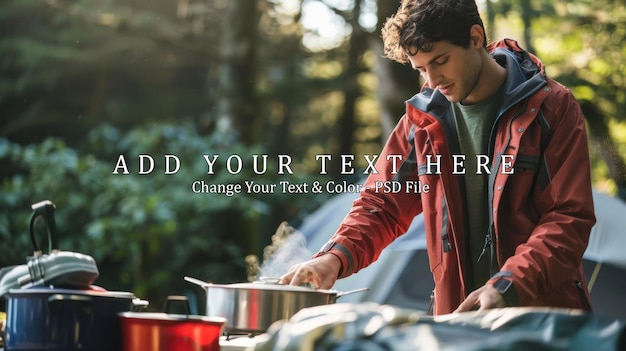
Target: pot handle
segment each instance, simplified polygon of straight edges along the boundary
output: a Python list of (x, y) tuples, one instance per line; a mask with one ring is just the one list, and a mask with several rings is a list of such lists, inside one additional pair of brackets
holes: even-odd
[(175, 295), (171, 295), (167, 297), (167, 298), (164, 305), (164, 312), (167, 313), (171, 313), (172, 306), (175, 304), (179, 304), (182, 305), (186, 315), (190, 315), (191, 313), (189, 302), (187, 297), (185, 296)]
[(342, 292), (338, 292), (337, 294), (337, 298), (351, 294), (355, 293), (364, 292), (369, 290), (369, 288), (365, 287), (364, 288), (360, 288)]
[(58, 250), (58, 245), (56, 235), (56, 225), (54, 217), (55, 206), (50, 200), (46, 200), (30, 205), (34, 212), (31, 215), (29, 228), (31, 241), (35, 252), (35, 256), (39, 256), (42, 252), (35, 236), (35, 225), (38, 219), (42, 218), (46, 225), (48, 240), (48, 252), (50, 253), (54, 250)]
[(185, 276), (184, 279), (185, 280), (191, 283), (198, 285), (206, 290), (208, 290), (209, 287), (224, 287), (225, 285), (209, 283), (193, 277)]
[[(339, 298), (350, 294), (362, 292), (367, 291), (370, 289), (366, 287), (364, 288), (360, 288), (347, 291), (339, 292), (336, 293), (334, 297), (334, 301), (335, 300)], [(323, 292), (324, 291), (330, 292), (331, 291), (318, 289), (317, 291)]]
[(134, 312), (144, 309), (148, 307), (149, 303), (147, 300), (143, 300), (138, 298), (133, 298), (132, 301), (132, 309), (130, 309)]

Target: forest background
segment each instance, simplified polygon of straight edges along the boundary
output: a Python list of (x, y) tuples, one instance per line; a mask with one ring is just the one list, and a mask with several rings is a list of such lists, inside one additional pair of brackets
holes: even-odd
[[(359, 173), (340, 174), (339, 155), (355, 155), (354, 168), (363, 169), (368, 163), (359, 155), (375, 155), (404, 110), (404, 101), (418, 91), (423, 82), (411, 68), (383, 59), (380, 26), (397, 8), (398, 1), (369, 0), (5, 0), (0, 7), (0, 267), (23, 264), (32, 251), (28, 226), (32, 203), (47, 199), (55, 203), (60, 249), (92, 255), (101, 271), (96, 283), (110, 290), (126, 290), (151, 301), (157, 310), (167, 295), (196, 290), (181, 278), (186, 275), (216, 282), (230, 283), (247, 279), (244, 258), (251, 253), (260, 256), (280, 223), (286, 221), (295, 227), (333, 194), (327, 192), (299, 194), (278, 191), (268, 194), (194, 194), (190, 184), (197, 179), (212, 183), (240, 183), (250, 180), (261, 183), (358, 180)], [(588, 125), (594, 188), (626, 199), (626, 2), (613, 0), (484, 0), (478, 2), (491, 40), (510, 36), (543, 60), (549, 75), (569, 87), (583, 106)], [(261, 176), (250, 166), (250, 155), (268, 155), (268, 170)], [(156, 169), (149, 174), (138, 174), (140, 154), (153, 155)], [(276, 156), (291, 155), (293, 174), (278, 174)], [(165, 154), (177, 155), (181, 164), (177, 174), (165, 174)], [(244, 161), (242, 172), (228, 172), (227, 156), (240, 155)], [(314, 156), (323, 154), (333, 155), (326, 174), (320, 174), (320, 164)], [(219, 155), (214, 174), (208, 175), (203, 155)], [(120, 155), (124, 155), (130, 175), (113, 174)]]

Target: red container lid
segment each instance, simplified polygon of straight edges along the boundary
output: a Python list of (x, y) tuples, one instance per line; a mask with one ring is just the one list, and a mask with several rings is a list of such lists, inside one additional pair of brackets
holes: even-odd
[(122, 346), (124, 351), (149, 350), (185, 351), (189, 350), (220, 351), (219, 340), (226, 322), (225, 318), (194, 315), (140, 312), (125, 312), (119, 314), (122, 331)]

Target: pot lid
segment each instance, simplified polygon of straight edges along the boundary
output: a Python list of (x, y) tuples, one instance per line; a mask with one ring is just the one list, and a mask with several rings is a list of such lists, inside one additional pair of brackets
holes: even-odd
[(96, 297), (117, 298), (134, 299), (135, 295), (131, 292), (117, 291), (109, 291), (97, 289), (66, 289), (50, 287), (39, 287), (28, 288), (10, 289), (7, 294), (8, 297), (25, 295), (27, 296), (40, 294), (43, 295), (50, 295), (55, 294), (70, 295), (91, 296)]
[(20, 285), (24, 286), (28, 284), (37, 285), (41, 283), (63, 287), (86, 288), (95, 281), (99, 274), (97, 266), (94, 259), (90, 256), (75, 252), (67, 251), (57, 251), (47, 254), (29, 257), (28, 262), (29, 275), (19, 280)]

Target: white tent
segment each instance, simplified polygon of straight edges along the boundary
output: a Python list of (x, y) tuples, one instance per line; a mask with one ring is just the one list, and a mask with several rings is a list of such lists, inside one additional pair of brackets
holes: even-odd
[[(417, 216), (407, 233), (384, 250), (379, 259), (370, 266), (351, 276), (337, 281), (335, 289), (345, 291), (362, 287), (370, 287), (369, 292), (349, 295), (340, 298), (342, 302), (371, 301), (381, 303), (389, 303), (405, 307), (426, 310), (428, 307), (430, 292), (434, 286), (428, 266), (422, 216)], [(592, 229), (589, 245), (585, 253), (585, 267), (590, 285), (594, 309), (598, 312), (626, 319), (626, 304), (622, 301), (626, 293), (626, 255), (623, 251), (626, 246), (626, 203), (616, 198), (594, 191), (594, 204), (596, 212), (597, 222)], [(316, 252), (333, 234), (351, 207), (358, 194), (346, 193), (334, 197), (315, 212), (306, 218), (299, 229), (307, 237), (307, 248), (312, 252)]]
[[(371, 301), (381, 303), (392, 303), (400, 306), (424, 310), (428, 309), (430, 292), (434, 286), (427, 263), (426, 249), (422, 215), (416, 217), (406, 234), (394, 242), (382, 252), (378, 260), (368, 267), (351, 276), (337, 281), (334, 288), (341, 291), (345, 291), (368, 286), (369, 292), (347, 295), (341, 298), (341, 302), (348, 302)], [(306, 218), (298, 229), (306, 236), (308, 249), (312, 252), (318, 251), (326, 242), (335, 231), (351, 207), (358, 194), (352, 193), (343, 193), (332, 198), (317, 210)], [(423, 263), (417, 265), (419, 269), (410, 269), (415, 275), (419, 275), (422, 279), (415, 276), (411, 278), (413, 282), (421, 281), (416, 288), (417, 296), (403, 296), (390, 301), (393, 288), (398, 288), (400, 278), (406, 267), (414, 266), (411, 262), (415, 256), (421, 256)]]
[(626, 255), (624, 251), (626, 244), (626, 203), (618, 198), (614, 197), (598, 192), (594, 192), (594, 204), (597, 221), (592, 230), (588, 247), (585, 253), (585, 257), (593, 261), (603, 263), (608, 263), (618, 267), (626, 269)]

